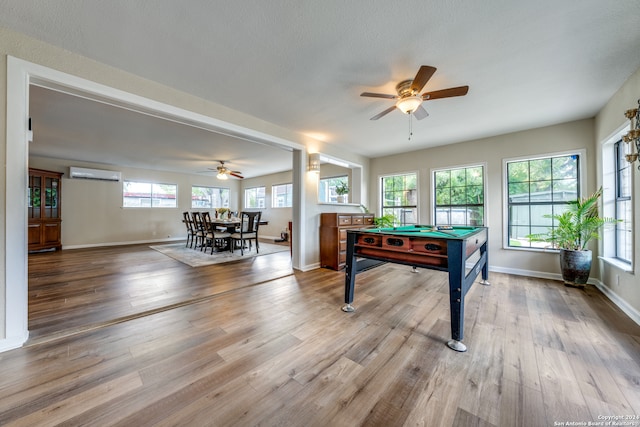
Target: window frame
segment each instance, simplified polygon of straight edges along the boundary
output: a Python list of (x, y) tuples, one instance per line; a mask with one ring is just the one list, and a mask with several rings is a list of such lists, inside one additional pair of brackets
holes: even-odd
[[(245, 209), (266, 209), (266, 186), (262, 186), (248, 187), (244, 189), (244, 193), (243, 204)], [(248, 192), (252, 190), (256, 191), (255, 198), (258, 206), (249, 206), (247, 196)], [(260, 198), (257, 193), (258, 189), (262, 189), (264, 195)], [(260, 206), (260, 199), (262, 202), (262, 206)]]
[[(618, 261), (626, 264), (630, 266), (632, 263), (634, 255), (633, 243), (634, 239), (633, 220), (633, 174), (634, 164), (629, 163), (624, 159), (624, 155), (630, 153), (629, 147), (629, 143), (624, 143), (621, 139), (614, 143), (614, 179), (615, 183), (614, 196), (614, 218), (625, 220), (624, 214), (619, 212), (619, 203), (623, 202), (630, 205), (631, 213), (628, 225), (630, 227), (629, 234), (630, 248), (628, 254), (629, 258), (622, 257), (619, 251), (619, 231), (625, 231), (620, 228), (624, 222), (616, 223), (614, 229), (614, 258)], [(625, 169), (628, 171), (628, 196), (621, 195), (621, 176)], [(621, 162), (624, 167), (621, 167)]]
[[(405, 209), (410, 208), (415, 211), (415, 222), (407, 222), (402, 220), (402, 216), (395, 215), (397, 220), (400, 221), (394, 226), (412, 225), (419, 224), (420, 190), (420, 175), (418, 171), (408, 171), (406, 172), (401, 172), (392, 174), (380, 175), (378, 181), (379, 208), (382, 216), (385, 216), (385, 210), (394, 209)], [(385, 186), (384, 181), (387, 179), (402, 176), (408, 176), (411, 175), (415, 175), (416, 188), (415, 189), (415, 205), (385, 205), (385, 193), (384, 195)], [(404, 189), (403, 191), (412, 191)]]
[[(476, 163), (464, 165), (438, 168), (431, 169), (430, 174), (431, 180), (432, 208), (430, 224), (435, 225), (464, 225), (469, 226), (469, 222), (467, 217), (467, 224), (460, 224), (456, 223), (450, 224), (438, 224), (437, 219), (437, 210), (439, 206), (458, 206), (467, 208), (470, 206), (481, 206), (483, 211), (482, 216), (483, 222), (474, 226), (485, 227), (487, 223), (487, 181), (486, 177), (487, 171), (487, 166), (485, 161), (480, 163)], [(461, 170), (473, 169), (478, 167), (482, 168), (482, 193), (483, 202), (482, 204), (448, 205), (437, 205), (437, 194), (436, 187), (437, 183), (436, 176), (438, 172)]]
[(507, 158), (503, 159), (502, 173), (503, 181), (503, 237), (502, 248), (507, 250), (541, 252), (559, 252), (559, 250), (554, 248), (546, 247), (516, 246), (510, 246), (510, 221), (509, 184), (508, 167), (509, 163), (547, 159), (570, 156), (574, 155), (578, 156), (577, 169), (577, 193), (576, 197), (581, 197), (583, 191), (586, 187), (586, 167), (587, 161), (585, 149), (577, 149), (558, 152), (543, 153)]
[[(231, 192), (229, 187), (210, 186), (200, 185), (195, 185), (191, 184), (191, 209), (207, 209), (226, 208), (230, 208), (230, 196)], [(218, 190), (222, 193), (222, 192), (226, 191), (227, 194), (226, 199), (226, 203), (224, 203), (224, 197), (219, 197), (222, 201), (221, 206), (215, 206), (212, 200), (211, 206), (194, 206), (194, 188), (198, 188)]]
[(327, 185), (327, 189), (326, 193), (327, 199), (323, 200), (322, 196), (323, 194), (322, 190), (323, 186), (323, 181), (340, 180), (344, 179), (349, 187), (350, 187), (349, 175), (337, 175), (335, 176), (328, 176), (319, 178), (318, 183), (318, 203), (339, 204), (337, 200), (337, 195), (335, 192), (336, 185)]
[[(277, 209), (282, 208), (293, 208), (293, 183), (284, 183), (282, 184), (272, 184), (271, 189), (272, 187), (271, 200), (271, 208)], [(285, 206), (278, 206), (276, 201), (276, 197), (282, 194), (278, 195), (276, 191), (276, 187), (287, 187), (284, 194), (285, 198)]]
[[(179, 206), (178, 202), (179, 198), (178, 188), (178, 184), (162, 182), (143, 181), (135, 180), (123, 180), (121, 188), (122, 194), (122, 208), (131, 209), (175, 209)], [(127, 183), (142, 184), (150, 185), (150, 190), (149, 194), (150, 206), (127, 206), (125, 203), (125, 186)], [(154, 186), (161, 186), (163, 185), (176, 187), (175, 188), (174, 206), (154, 206), (153, 199), (154, 201)]]

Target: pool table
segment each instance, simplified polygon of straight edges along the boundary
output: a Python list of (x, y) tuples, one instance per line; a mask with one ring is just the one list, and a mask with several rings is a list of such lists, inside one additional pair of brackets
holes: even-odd
[(482, 272), (481, 284), (488, 285), (488, 229), (484, 227), (412, 225), (392, 228), (376, 228), (352, 230), (347, 230), (347, 254), (345, 274), (345, 305), (341, 309), (346, 312), (356, 311), (353, 305), (356, 275), (360, 272), (376, 266), (382, 261), (411, 266), (415, 273), (417, 267), (449, 272), (450, 313), (452, 339), (446, 343), (451, 349), (462, 352), (466, 351), (466, 347), (463, 343), (464, 299), (479, 273)]

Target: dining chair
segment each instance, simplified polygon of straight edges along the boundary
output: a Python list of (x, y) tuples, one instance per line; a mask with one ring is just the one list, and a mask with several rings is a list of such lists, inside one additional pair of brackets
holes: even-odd
[(193, 224), (192, 219), (189, 213), (189, 212), (184, 211), (186, 212), (183, 212), (183, 221), (185, 224), (187, 232), (187, 239), (185, 247), (192, 247), (194, 242), (195, 235), (196, 233)]
[(191, 212), (192, 220), (195, 233), (195, 244), (194, 249), (198, 249), (199, 247), (202, 252), (205, 241), (205, 231), (203, 222), (202, 217), (200, 212)]
[(206, 254), (206, 247), (211, 246), (211, 253), (212, 255), (215, 249), (223, 250), (229, 247), (230, 241), (230, 233), (226, 232), (221, 232), (212, 224), (211, 219), (209, 212), (203, 212), (201, 215), (205, 232), (205, 245), (204, 251)]
[(240, 213), (241, 224), (238, 232), (231, 234), (231, 251), (233, 251), (237, 243), (240, 245), (241, 255), (244, 255), (245, 242), (249, 242), (249, 250), (251, 250), (251, 241), (255, 239), (256, 248), (256, 252), (259, 252), (258, 232), (261, 215), (261, 211), (253, 212), (243, 212)]

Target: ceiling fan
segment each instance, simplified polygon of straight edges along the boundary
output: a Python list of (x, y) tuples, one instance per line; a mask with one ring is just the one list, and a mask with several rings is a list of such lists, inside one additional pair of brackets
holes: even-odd
[(422, 120), (429, 115), (422, 105), (423, 101), (467, 95), (469, 86), (462, 86), (434, 91), (430, 92), (426, 92), (421, 95), (419, 93), (435, 72), (437, 68), (424, 65), (421, 66), (413, 80), (404, 80), (396, 85), (397, 95), (381, 94), (377, 93), (365, 92), (360, 95), (364, 97), (369, 97), (391, 99), (397, 100), (395, 104), (373, 117), (369, 120), (377, 120), (394, 110), (398, 109), (406, 114), (413, 114), (417, 120)]
[(217, 171), (217, 175), (216, 177), (221, 180), (227, 180), (229, 175), (230, 176), (240, 179), (244, 179), (244, 177), (242, 176), (240, 171), (236, 171), (228, 169), (225, 165), (224, 161), (219, 160), (220, 165), (215, 169), (210, 168), (208, 169)]

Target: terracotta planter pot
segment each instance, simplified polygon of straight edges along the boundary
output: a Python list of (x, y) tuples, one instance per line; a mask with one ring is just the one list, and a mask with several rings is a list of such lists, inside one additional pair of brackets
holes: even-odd
[(563, 280), (566, 286), (584, 287), (588, 280), (590, 273), (592, 261), (592, 254), (591, 250), (579, 251), (560, 249), (560, 264)]

